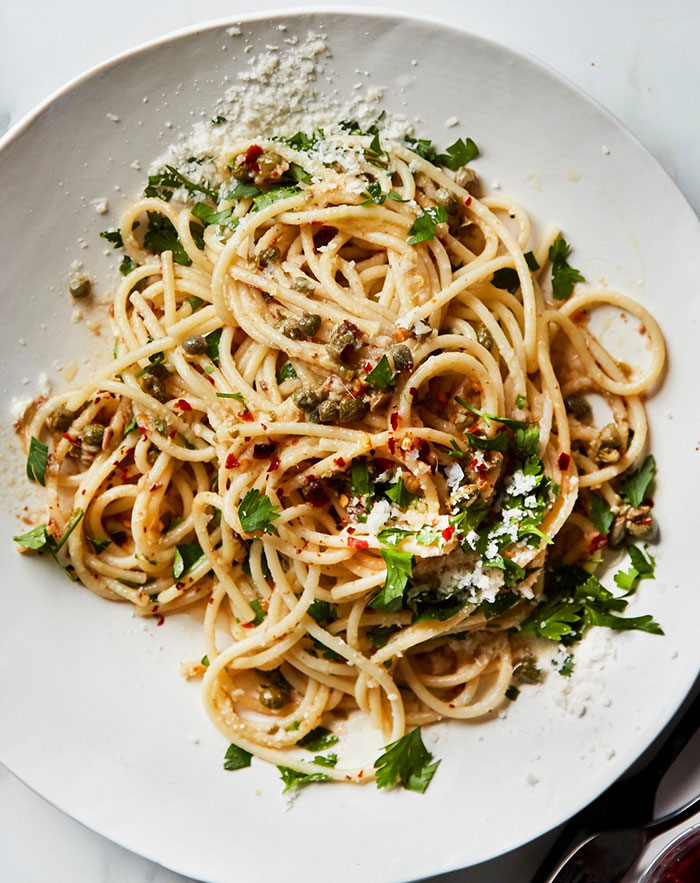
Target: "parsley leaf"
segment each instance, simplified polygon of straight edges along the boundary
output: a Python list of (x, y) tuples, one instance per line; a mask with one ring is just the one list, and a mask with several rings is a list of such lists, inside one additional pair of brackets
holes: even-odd
[(165, 170), (149, 177), (147, 186), (144, 190), (144, 196), (160, 198), (168, 202), (172, 197), (174, 191), (181, 188), (186, 189), (191, 196), (198, 191), (216, 201), (217, 195), (214, 190), (202, 184), (198, 184), (187, 177), (171, 165), (166, 165)]
[(421, 211), (415, 220), (409, 231), (408, 244), (413, 245), (426, 241), (434, 239), (436, 231), (437, 225), (448, 221), (448, 214), (443, 206), (438, 207), (432, 207)]
[(35, 481), (44, 486), (45, 484), (45, 475), (47, 466), (48, 454), (48, 446), (40, 441), (36, 437), (32, 436), (30, 442), (26, 467), (26, 472), (27, 476), (31, 481)]
[(89, 536), (87, 538), (94, 548), (96, 553), (98, 554), (111, 544), (112, 540), (109, 538), (105, 539)]
[(375, 129), (373, 138), (369, 146), (363, 150), (364, 155), (368, 162), (381, 168), (386, 168), (389, 163), (389, 159), (388, 155), (383, 149), (380, 142), (378, 131)]
[(325, 756), (319, 755), (314, 758), (313, 763), (319, 765), (333, 768), (337, 765), (338, 757), (336, 753), (332, 752)]
[(513, 441), (515, 450), (523, 459), (531, 457), (535, 457), (538, 452), (540, 439), (539, 436), (539, 428), (536, 424), (526, 429), (516, 429)]
[(405, 136), (404, 143), (415, 153), (422, 158), (427, 160), (433, 164), (437, 164), (437, 150), (429, 139), (417, 139), (411, 136)]
[(389, 486), (384, 492), (387, 497), (401, 509), (406, 509), (415, 498), (416, 500), (416, 495), (410, 493), (405, 487), (402, 476), (397, 483)]
[(516, 687), (514, 685), (510, 685), (505, 692), (505, 698), (511, 701), (516, 701), (520, 694), (520, 690)]
[(173, 578), (177, 580), (191, 570), (202, 560), (206, 557), (198, 543), (185, 543), (176, 546), (172, 571)]
[(253, 197), (257, 196), (261, 194), (261, 189), (255, 185), (241, 181), (238, 181), (233, 189), (228, 193), (226, 198), (230, 200)]
[(632, 566), (628, 572), (620, 571), (614, 575), (615, 583), (629, 595), (633, 594), (636, 590), (641, 579), (654, 578), (655, 566), (655, 558), (646, 549), (646, 554), (637, 547), (633, 545), (628, 548)]
[(139, 266), (129, 255), (125, 255), (122, 260), (119, 266), (119, 271), (121, 275), (126, 276)]
[(207, 204), (202, 202), (197, 202), (192, 210), (192, 215), (200, 220), (206, 225), (221, 225), (233, 230), (238, 226), (240, 218), (233, 216), (231, 209), (218, 211)]
[(302, 787), (310, 784), (329, 781), (331, 777), (322, 773), (307, 774), (284, 766), (278, 766), (285, 787), (283, 793), (285, 793), (293, 787)]
[(147, 212), (148, 222), (148, 228), (143, 241), (144, 248), (154, 254), (159, 254), (168, 250), (172, 252), (174, 262), (186, 266), (191, 265), (191, 260), (179, 239), (175, 227), (169, 219), (157, 212)]
[(254, 198), (254, 211), (260, 211), (266, 208), (270, 205), (279, 200), (288, 198), (297, 195), (302, 191), (296, 186), (281, 187), (274, 188), (264, 193), (259, 195)]
[(297, 374), (291, 362), (286, 362), (283, 366), (276, 371), (276, 380), (279, 385), (285, 380), (289, 378), (297, 378)]
[(385, 647), (391, 637), (397, 630), (397, 626), (386, 625), (388, 626), (376, 626), (368, 630), (367, 634), (374, 648), (377, 649)]
[(317, 623), (326, 623), (337, 619), (338, 615), (338, 611), (337, 607), (324, 600), (318, 599), (314, 599), (311, 603), (307, 612)]
[(384, 193), (381, 189), (379, 182), (373, 182), (368, 185), (366, 190), (361, 195), (365, 198), (361, 205), (364, 206), (374, 203), (381, 206), (387, 198), (399, 202), (406, 202), (409, 200), (402, 199), (395, 190), (391, 189), (388, 193)]
[(351, 471), (351, 485), (353, 493), (358, 496), (372, 496), (372, 491), (370, 485), (369, 472), (366, 464), (357, 462), (352, 462)]
[(46, 525), (39, 525), (23, 535), (13, 537), (14, 542), (23, 547), (31, 550), (38, 551), (45, 549), (49, 543), (50, 536), (48, 533)]
[(490, 438), (486, 437), (478, 436), (470, 432), (465, 434), (471, 448), (481, 450), (494, 450), (504, 452), (508, 450), (508, 437), (506, 431), (500, 431)]
[(570, 250), (570, 246), (560, 235), (552, 244), (549, 249), (548, 256), (552, 264), (552, 277), (553, 297), (557, 300), (565, 300), (571, 295), (575, 283), (586, 280), (579, 271), (568, 264), (567, 260)]
[(249, 602), (249, 605), (255, 614), (255, 618), (251, 621), (253, 626), (257, 626), (261, 624), (267, 616), (267, 611), (263, 607), (261, 602), (259, 599), (255, 599)]
[(446, 449), (446, 453), (451, 456), (457, 459), (462, 460), (467, 458), (467, 454), (465, 452), (454, 439), (450, 439), (450, 449)]
[(403, 529), (396, 527), (389, 527), (381, 530), (377, 535), (378, 540), (382, 543), (393, 546), (397, 545), (405, 538), (414, 534), (414, 531)]
[(531, 421), (522, 421), (510, 418), (506, 418), (484, 412), (471, 406), (465, 401), (458, 396), (454, 396), (455, 401), (463, 408), (485, 420), (487, 428), (492, 420), (500, 423), (514, 430), (530, 426), (532, 425)]
[(249, 490), (237, 508), (242, 530), (247, 534), (261, 529), (265, 533), (274, 533), (275, 529), (271, 523), (279, 516), (279, 507), (273, 505), (269, 498), (255, 489)]
[(540, 266), (533, 252), (530, 251), (526, 253), (525, 252), (524, 257), (527, 265), (531, 272), (534, 272), (540, 269)]
[(312, 182), (312, 177), (304, 168), (293, 162), (289, 166), (288, 173), (296, 183), (303, 183), (307, 184)]
[(645, 497), (646, 492), (656, 473), (656, 463), (653, 455), (648, 455), (639, 470), (631, 474), (621, 482), (620, 491), (622, 498), (630, 505), (635, 508), (641, 505)]
[(393, 381), (394, 377), (394, 373), (388, 360), (386, 355), (382, 355), (381, 359), (366, 377), (367, 382), (382, 390), (389, 386)]
[(598, 495), (592, 494), (590, 498), (589, 518), (601, 535), (607, 536), (615, 517), (606, 501)]
[(446, 149), (446, 153), (437, 155), (436, 160), (440, 165), (446, 166), (450, 170), (455, 171), (469, 162), (479, 156), (479, 149), (473, 140), (468, 137), (466, 142), (460, 138)]
[(248, 767), (250, 767), (251, 763), (252, 754), (244, 749), (232, 743), (226, 751), (223, 765), (225, 770), (233, 771)]
[(119, 248), (123, 247), (123, 239), (120, 230), (113, 230), (111, 231), (103, 231), (99, 234), (101, 238), (103, 238), (112, 244), (114, 248)]
[(381, 554), (387, 566), (387, 574), (384, 585), (370, 603), (370, 607), (387, 612), (395, 612), (401, 608), (403, 593), (412, 574), (413, 558), (412, 554), (389, 548), (382, 548)]
[(223, 327), (212, 332), (205, 336), (207, 347), (206, 351), (208, 356), (214, 364), (218, 365), (220, 353), (219, 352), (220, 341), (223, 329)]
[(311, 752), (315, 752), (322, 751), (338, 743), (339, 739), (332, 731), (322, 726), (319, 726), (312, 730), (299, 740), (297, 744)]
[(394, 787), (400, 783), (404, 788), (421, 793), (424, 793), (431, 780), (440, 761), (432, 763), (433, 755), (426, 749), (421, 736), (421, 726), (396, 741), (385, 746), (385, 752), (374, 762), (374, 767), (377, 771), (377, 788)]

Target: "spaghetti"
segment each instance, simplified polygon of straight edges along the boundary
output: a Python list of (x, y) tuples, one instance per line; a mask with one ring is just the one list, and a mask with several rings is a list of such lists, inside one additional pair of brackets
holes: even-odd
[[(644, 453), (648, 433), (642, 397), (664, 370), (664, 342), (657, 323), (634, 299), (608, 290), (572, 290), (581, 275), (567, 264), (567, 245), (552, 227), (532, 249), (530, 218), (516, 201), (496, 194), (478, 197), (479, 183), (469, 167), (425, 148), (425, 142), (394, 142), (347, 127), (336, 134), (236, 142), (217, 158), (218, 187), (194, 182), (174, 168), (152, 177), (145, 196), (129, 206), (113, 239), (127, 252), (111, 311), (117, 336), (114, 357), (79, 387), (35, 404), (22, 429), (39, 451), (49, 442), (44, 480), (50, 516), (43, 538), (75, 579), (105, 598), (127, 601), (141, 614), (163, 616), (199, 603), (203, 609), (205, 659), (187, 672), (203, 676), (204, 706), (215, 725), (239, 749), (313, 778), (320, 766), (290, 750), (322, 723), (359, 708), (392, 743), (417, 726), (441, 719), (475, 719), (499, 707), (515, 679), (533, 679), (532, 634), (573, 642), (593, 623), (589, 620), (552, 635), (544, 630), (551, 575), (591, 574), (593, 551), (626, 537), (651, 538), (653, 521), (643, 498), (621, 490)], [(588, 313), (605, 303), (637, 317), (650, 341), (648, 365), (635, 375), (604, 349), (587, 326)], [(372, 780), (371, 768), (343, 769), (325, 765), (321, 777), (356, 782)], [(602, 429), (592, 423), (587, 393), (603, 395), (612, 416)], [(648, 616), (630, 620), (607, 613), (611, 627), (659, 630)]]

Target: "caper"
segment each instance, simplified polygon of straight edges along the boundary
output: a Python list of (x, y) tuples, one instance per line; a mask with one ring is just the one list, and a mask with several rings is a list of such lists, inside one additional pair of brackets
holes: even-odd
[(288, 166), (285, 160), (277, 153), (270, 151), (265, 151), (258, 157), (256, 161), (260, 171), (256, 175), (256, 182), (263, 183), (268, 180), (280, 177), (280, 171), (284, 171)]
[(311, 410), (305, 413), (306, 421), (313, 423), (320, 423), (319, 411), (318, 407)]
[(47, 420), (47, 424), (50, 429), (60, 432), (66, 432), (70, 427), (75, 418), (75, 414), (63, 405), (61, 405), (51, 413)]
[(340, 400), (338, 420), (342, 423), (351, 422), (360, 418), (365, 414), (367, 405), (361, 398), (345, 397)]
[(326, 346), (328, 353), (335, 361), (342, 362), (346, 362), (352, 353), (361, 347), (361, 332), (354, 324), (345, 320), (334, 328), (331, 334), (330, 342)]
[(261, 704), (267, 708), (276, 710), (282, 708), (289, 700), (289, 692), (277, 686), (270, 684), (266, 684), (260, 687), (259, 699)]
[(168, 400), (168, 393), (163, 379), (159, 378), (152, 374), (148, 373), (143, 377), (142, 384), (142, 389), (158, 401), (162, 403)]
[(153, 465), (156, 461), (160, 453), (160, 451), (156, 445), (150, 445), (147, 452), (146, 457), (149, 464)]
[(653, 517), (647, 515), (639, 520), (633, 520), (628, 523), (627, 528), (628, 533), (637, 540), (641, 540), (649, 542), (655, 541), (658, 537), (658, 525), (656, 521)]
[(619, 548), (625, 541), (627, 534), (625, 519), (621, 517), (614, 520), (608, 538), (608, 542), (611, 548)]
[(398, 344), (390, 347), (388, 353), (394, 364), (395, 371), (400, 372), (406, 370), (410, 370), (413, 366), (413, 355), (411, 349), (407, 346), (403, 344)]
[(534, 659), (528, 656), (517, 662), (513, 670), (513, 677), (516, 682), (523, 684), (534, 684), (542, 681), (542, 673), (536, 665)]
[(81, 276), (77, 276), (69, 283), (69, 291), (72, 297), (76, 299), (85, 299), (91, 295), (91, 282), (88, 278)]
[(303, 334), (307, 337), (312, 337), (317, 333), (321, 325), (321, 318), (319, 315), (315, 314), (304, 313), (298, 321), (298, 325)]
[(279, 248), (275, 246), (271, 246), (261, 250), (257, 257), (256, 263), (259, 268), (264, 268), (279, 261), (281, 253)]
[(183, 347), (188, 354), (193, 355), (198, 355), (206, 353), (207, 349), (207, 342), (204, 336), (200, 335), (193, 335), (184, 340)]
[(456, 184), (460, 187), (469, 190), (470, 186), (476, 182), (478, 177), (475, 171), (468, 167), (464, 166), (457, 170), (454, 179)]
[(479, 344), (487, 350), (491, 351), (494, 341), (491, 333), (484, 323), (480, 323), (476, 329), (477, 340)]
[(233, 178), (239, 181), (244, 181), (244, 182), (252, 180), (253, 176), (253, 172), (244, 162), (239, 165), (233, 164), (231, 172)]
[(163, 379), (167, 378), (171, 373), (166, 366), (162, 363), (156, 363), (148, 366), (145, 372), (158, 378)]
[(329, 423), (338, 419), (340, 411), (338, 402), (334, 400), (328, 399), (320, 404), (318, 410), (319, 422), (324, 423)]
[(312, 294), (315, 290), (315, 284), (305, 276), (300, 276), (293, 278), (292, 287), (296, 290), (306, 294)]
[(356, 371), (346, 366), (341, 364), (336, 369), (338, 374), (341, 378), (347, 382), (349, 382), (353, 380), (356, 374)]
[(302, 387), (294, 392), (292, 396), (295, 405), (302, 411), (310, 411), (319, 406), (321, 398), (316, 391), (308, 387)]
[(590, 418), (592, 414), (592, 410), (591, 406), (587, 400), (581, 397), (576, 396), (572, 396), (565, 399), (565, 408), (579, 420), (584, 420)]
[(609, 423), (600, 431), (595, 448), (595, 458), (598, 463), (614, 463), (618, 462), (621, 456), (621, 440), (618, 428), (615, 423)]
[(81, 433), (81, 438), (84, 445), (90, 448), (100, 448), (103, 440), (105, 428), (102, 424), (96, 423), (92, 423), (85, 426)]
[(435, 195), (435, 200), (436, 204), (445, 208), (448, 214), (453, 214), (458, 210), (459, 204), (459, 200), (457, 196), (449, 191), (445, 188), (440, 188)]

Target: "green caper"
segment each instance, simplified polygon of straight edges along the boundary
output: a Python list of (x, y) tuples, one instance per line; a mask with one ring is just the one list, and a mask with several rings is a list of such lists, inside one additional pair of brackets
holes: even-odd
[(321, 398), (316, 391), (308, 387), (302, 387), (294, 392), (292, 396), (295, 405), (302, 411), (310, 411), (319, 406)]
[(628, 523), (627, 528), (628, 534), (638, 540), (653, 542), (658, 538), (658, 525), (655, 519), (649, 515), (647, 515), (638, 520), (633, 520)]
[(257, 257), (256, 263), (259, 268), (264, 268), (279, 261), (281, 253), (279, 248), (275, 246), (271, 246), (261, 250)]
[(306, 421), (313, 423), (319, 423), (320, 421), (319, 412), (319, 408), (314, 408), (305, 413)]
[(340, 412), (338, 401), (328, 399), (320, 404), (318, 410), (319, 422), (324, 423), (329, 423), (338, 419)]
[(76, 299), (85, 299), (91, 295), (91, 282), (88, 278), (81, 276), (77, 276), (69, 283), (69, 291), (72, 297)]
[(468, 167), (464, 166), (457, 170), (454, 179), (456, 184), (460, 187), (469, 190), (470, 186), (476, 182), (478, 177), (475, 171)]
[(207, 342), (204, 336), (200, 335), (193, 335), (184, 340), (183, 347), (188, 354), (193, 355), (198, 355), (206, 353), (207, 349)]
[(592, 414), (592, 410), (591, 406), (587, 400), (581, 397), (576, 396), (572, 396), (565, 399), (565, 408), (579, 420), (584, 420), (590, 418)]
[(151, 365), (146, 369), (146, 373), (154, 376), (161, 379), (164, 379), (170, 376), (170, 372), (166, 366), (162, 363), (156, 363)]
[(86, 447), (93, 448), (100, 448), (103, 440), (105, 428), (102, 424), (96, 423), (92, 423), (85, 426), (81, 433), (81, 440)]
[(339, 422), (344, 423), (351, 422), (360, 418), (365, 414), (367, 406), (365, 402), (361, 399), (347, 396), (341, 399), (339, 405), (339, 411), (338, 418)]
[(150, 373), (148, 373), (143, 377), (142, 384), (142, 389), (158, 401), (162, 403), (168, 400), (168, 395), (164, 380)]
[(342, 362), (346, 362), (352, 353), (361, 347), (361, 332), (354, 324), (345, 320), (333, 328), (330, 340), (326, 347), (329, 354), (335, 361)]
[(410, 370), (413, 366), (413, 355), (411, 349), (404, 344), (398, 344), (390, 347), (388, 353), (393, 362), (395, 371), (400, 372), (406, 370)]
[(146, 457), (149, 464), (153, 465), (156, 461), (160, 453), (160, 451), (156, 445), (150, 445), (147, 452)]
[(264, 151), (256, 160), (259, 170), (256, 176), (256, 183), (262, 183), (280, 177), (280, 171), (284, 171), (288, 166), (285, 160), (277, 153), (270, 151)]
[(438, 206), (442, 206), (446, 210), (448, 214), (452, 214), (456, 213), (459, 207), (459, 200), (457, 196), (449, 191), (445, 188), (440, 188), (435, 195), (435, 201)]
[(595, 458), (598, 463), (615, 463), (620, 460), (621, 454), (620, 448), (622, 443), (618, 428), (615, 423), (608, 423), (600, 432), (595, 447)]
[(479, 344), (487, 350), (491, 351), (494, 341), (491, 333), (484, 323), (480, 323), (476, 329), (477, 340)]
[(353, 380), (356, 374), (356, 371), (342, 364), (337, 367), (336, 371), (341, 378), (347, 382), (349, 382)]
[(70, 427), (76, 415), (71, 411), (67, 409), (63, 404), (53, 411), (47, 420), (48, 427), (52, 430), (60, 432), (66, 432)]
[(321, 325), (321, 318), (319, 315), (315, 314), (304, 313), (298, 321), (298, 325), (304, 336), (311, 337), (317, 333)]
[(608, 536), (608, 542), (610, 547), (614, 549), (620, 547), (625, 541), (627, 534), (625, 519), (619, 516), (613, 523)]
[(266, 684), (260, 687), (259, 699), (261, 704), (267, 708), (275, 710), (282, 708), (289, 700), (289, 692), (279, 687), (272, 684)]
[(232, 164), (232, 168), (231, 173), (233, 178), (239, 181), (247, 182), (252, 180), (253, 176), (252, 170), (244, 163), (238, 165)]
[(534, 658), (527, 656), (515, 664), (513, 671), (513, 677), (516, 682), (523, 684), (534, 684), (542, 681), (542, 673), (536, 665)]
[(302, 276), (294, 277), (292, 284), (293, 289), (306, 294), (313, 294), (316, 287), (312, 281), (306, 277)]

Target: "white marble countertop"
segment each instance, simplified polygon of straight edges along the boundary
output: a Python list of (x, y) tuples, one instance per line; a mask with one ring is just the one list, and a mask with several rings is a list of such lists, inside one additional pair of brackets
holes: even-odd
[[(566, 75), (616, 115), (656, 157), (700, 214), (700, 175), (696, 174), (700, 148), (700, 59), (696, 46), (700, 25), (700, 5), (694, 0), (673, 0), (663, 5), (654, 0), (530, 0), (528, 4), (502, 0), (384, 0), (383, 8), (410, 11), (455, 24), (530, 53)], [(208, 19), (233, 17), (252, 8), (240, 0), (210, 0), (205, 6), (193, 0), (124, 0), (118, 5), (84, 0), (68, 0), (64, 3), (36, 0), (31, 3), (0, 4), (0, 136), (45, 97), (85, 70), (115, 54), (176, 29)], [(40, 799), (0, 765), (0, 880), (15, 883), (58, 881), (186, 883), (186, 879), (134, 855), (91, 832)], [(527, 883), (552, 838), (546, 837), (480, 867), (438, 878), (448, 883)], [(662, 788), (660, 806), (674, 805), (700, 788), (700, 738), (695, 739)], [(262, 8), (283, 9), (298, 5), (280, 0), (263, 0)], [(372, 0), (358, 0), (356, 7), (374, 7)], [(325, 5), (307, 0), (306, 7)]]

